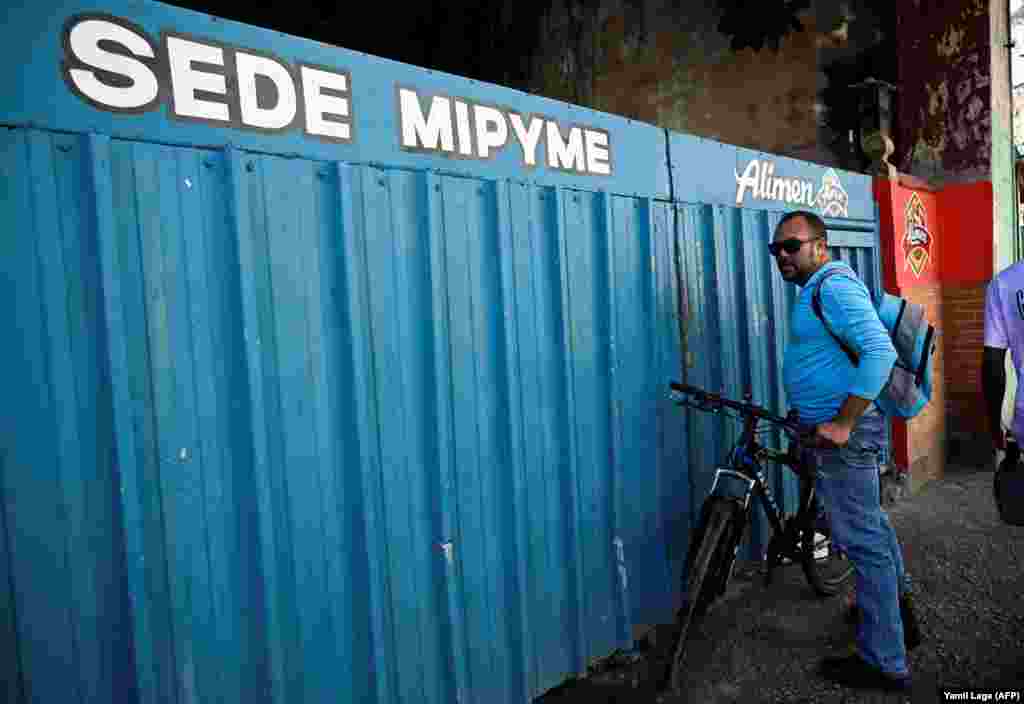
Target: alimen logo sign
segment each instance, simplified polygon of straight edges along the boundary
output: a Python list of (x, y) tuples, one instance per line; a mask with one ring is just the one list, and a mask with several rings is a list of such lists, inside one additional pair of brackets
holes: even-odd
[(755, 159), (748, 163), (742, 174), (735, 173), (737, 188), (735, 201), (737, 206), (741, 205), (748, 190), (753, 198), (761, 200), (772, 200), (785, 202), (793, 205), (819, 209), (822, 215), (828, 217), (848, 217), (849, 207), (849, 197), (841, 182), (837, 173), (831, 168), (826, 170), (818, 187), (813, 181), (795, 177), (781, 177), (775, 175), (775, 164), (769, 161)]
[[(61, 73), (70, 90), (89, 105), (101, 110), (129, 115), (149, 112), (165, 104), (172, 119), (272, 134), (300, 130), (309, 137), (342, 144), (358, 141), (355, 118), (360, 108), (353, 96), (353, 83), (359, 79), (343, 68), (289, 62), (268, 52), (238, 47), (173, 31), (163, 31), (157, 40), (129, 20), (96, 13), (76, 15), (64, 25)], [(411, 87), (396, 86), (397, 144), (404, 150), (462, 159), (488, 160), (504, 149), (515, 149), (522, 166), (530, 169), (542, 163), (549, 168), (582, 175), (611, 176), (613, 171), (612, 147), (608, 131), (584, 125), (567, 125), (540, 115), (525, 116), (508, 109), (453, 96), (426, 94)]]

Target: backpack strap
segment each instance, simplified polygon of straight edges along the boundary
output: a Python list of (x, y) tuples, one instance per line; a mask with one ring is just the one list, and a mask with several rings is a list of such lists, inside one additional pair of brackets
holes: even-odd
[(925, 336), (923, 349), (920, 362), (915, 374), (915, 383), (919, 386), (922, 384), (932, 352), (933, 338), (935, 330), (933, 325), (929, 325)]
[(855, 367), (859, 366), (859, 358), (855, 352), (842, 340), (833, 332), (824, 317), (821, 302), (821, 288), (826, 279), (834, 275), (845, 275), (845, 272), (835, 269), (833, 269), (823, 274), (812, 295), (812, 309), (824, 326), (826, 330), (844, 352)]

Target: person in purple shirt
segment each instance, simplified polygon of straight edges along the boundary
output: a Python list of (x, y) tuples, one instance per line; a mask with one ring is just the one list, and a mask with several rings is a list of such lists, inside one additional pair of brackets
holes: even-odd
[(999, 465), (1005, 452), (1008, 437), (1017, 444), (1024, 436), (1024, 394), (1016, 394), (1008, 432), (1004, 427), (1007, 414), (1004, 408), (1006, 392), (1006, 352), (1010, 350), (1016, 378), (1021, 379), (1024, 372), (1024, 261), (1009, 267), (994, 277), (987, 287), (985, 300), (982, 381), (991, 438), (996, 453), (995, 466)]
[[(770, 249), (783, 279), (801, 287), (791, 315), (791, 336), (784, 355), (783, 376), (788, 402), (803, 423), (815, 426), (809, 456), (817, 471), (816, 489), (828, 518), (833, 541), (843, 549), (856, 570), (856, 648), (840, 656), (826, 657), (819, 668), (825, 678), (852, 687), (906, 691), (911, 683), (905, 652), (919, 643), (920, 637), (906, 584), (900, 545), (885, 512), (880, 508), (878, 459), (887, 442), (885, 418), (873, 403), (887, 381), (897, 355), (890, 338), (878, 316), (867, 288), (847, 264), (830, 260), (824, 220), (812, 212), (796, 211), (786, 214), (776, 227)], [(812, 297), (824, 273), (834, 269), (839, 271), (822, 283), (820, 303), (831, 334), (812, 309)], [(832, 335), (841, 339), (858, 355), (855, 366)]]

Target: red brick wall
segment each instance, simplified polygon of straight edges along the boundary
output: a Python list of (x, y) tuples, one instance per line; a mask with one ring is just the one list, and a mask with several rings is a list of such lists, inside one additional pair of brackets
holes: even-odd
[(966, 437), (975, 436), (985, 437), (987, 430), (984, 402), (981, 389), (981, 363), (983, 339), (985, 282), (971, 286), (947, 286), (943, 292), (944, 328), (944, 350), (946, 357), (946, 404), (950, 431)]
[(960, 460), (968, 461), (982, 451), (987, 438), (986, 414), (980, 379), (984, 317), (984, 295), (993, 271), (992, 184), (986, 181), (948, 185), (940, 191), (939, 213), (943, 223), (943, 258), (941, 266), (944, 312), (947, 393), (946, 398), (948, 437)]

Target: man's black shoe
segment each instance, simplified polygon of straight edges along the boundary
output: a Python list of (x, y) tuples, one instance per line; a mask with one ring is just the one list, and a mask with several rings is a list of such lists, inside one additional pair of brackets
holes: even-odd
[[(903, 626), (905, 650), (909, 652), (921, 644), (922, 638), (920, 628), (913, 605), (912, 597), (907, 594), (902, 594), (899, 601), (901, 618)], [(847, 610), (844, 616), (844, 621), (849, 624), (856, 624), (862, 619), (861, 609), (855, 605)]]
[(921, 644), (922, 637), (919, 625), (913, 605), (913, 598), (907, 593), (901, 595), (900, 600), (900, 611), (903, 628), (905, 649), (908, 652)]
[(820, 673), (825, 678), (848, 687), (860, 689), (879, 689), (887, 691), (906, 691), (910, 689), (911, 683), (909, 675), (896, 675), (884, 672), (876, 667), (866, 662), (857, 654), (822, 659), (819, 669)]

